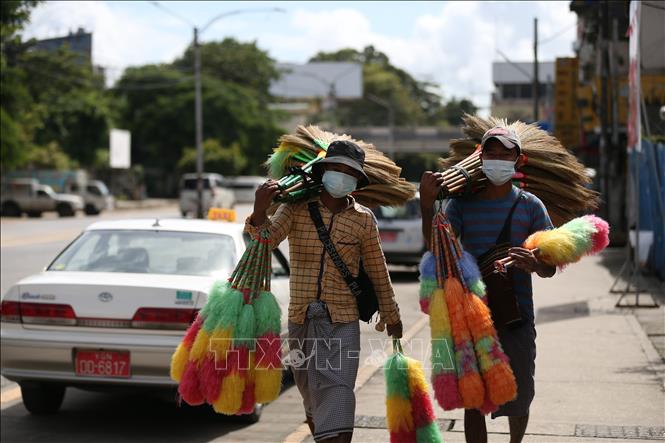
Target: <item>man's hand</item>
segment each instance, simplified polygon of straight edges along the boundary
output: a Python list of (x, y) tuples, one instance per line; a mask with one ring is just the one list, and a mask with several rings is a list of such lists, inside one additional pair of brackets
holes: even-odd
[(528, 249), (520, 247), (513, 247), (508, 250), (509, 255), (514, 261), (514, 266), (528, 273), (531, 273), (535, 271), (538, 264), (538, 260), (534, 253)]
[(403, 330), (403, 326), (401, 320), (396, 323), (392, 325), (387, 325), (387, 334), (392, 337), (395, 338), (402, 338)]
[(267, 217), (266, 212), (271, 205), (274, 198), (279, 192), (279, 186), (277, 181), (270, 179), (258, 187), (255, 193), (254, 211), (250, 218), (252, 225), (257, 226), (261, 226), (266, 221)]
[(423, 207), (431, 208), (436, 200), (437, 198), (444, 180), (442, 172), (425, 171), (422, 176), (419, 189), (421, 205)]
[(520, 247), (513, 247), (508, 250), (509, 255), (514, 261), (514, 266), (528, 273), (536, 272), (540, 277), (551, 277), (556, 272), (556, 268), (553, 267), (540, 262), (534, 253), (528, 249)]
[(274, 180), (269, 179), (257, 188), (255, 193), (254, 212), (265, 212), (269, 208), (272, 203), (273, 199), (279, 191), (278, 182)]

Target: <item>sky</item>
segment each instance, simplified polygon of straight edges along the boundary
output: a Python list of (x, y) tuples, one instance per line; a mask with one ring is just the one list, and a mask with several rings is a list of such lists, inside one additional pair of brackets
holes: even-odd
[[(149, 1), (49, 1), (36, 7), (24, 32), (25, 37), (46, 38), (61, 36), (80, 27), (93, 33), (93, 64), (104, 66), (111, 81), (117, 80), (127, 66), (169, 62), (182, 53), (191, 41), (193, 25), (201, 27), (219, 14), (239, 10), (254, 11), (221, 18), (204, 31), (200, 38), (203, 42), (232, 37), (242, 41), (256, 41), (258, 46), (279, 62), (304, 63), (318, 51), (334, 51), (347, 47), (359, 49), (372, 45), (389, 56), (391, 63), (405, 70), (418, 79), (437, 83), (444, 98), (469, 98), (486, 112), (492, 90), (491, 63), (503, 60), (500, 52), (513, 61), (531, 61), (533, 57), (533, 18), (538, 17), (539, 59), (543, 62), (574, 55), (572, 46), (576, 33), (576, 15), (569, 11), (569, 1), (509, 2), (472, 1), (428, 2), (375, 1), (369, 2), (314, 2), (310, 1), (286, 2), (261, 1), (233, 2), (193, 2), (161, 1), (162, 9)], [(283, 12), (268, 12), (279, 7)]]

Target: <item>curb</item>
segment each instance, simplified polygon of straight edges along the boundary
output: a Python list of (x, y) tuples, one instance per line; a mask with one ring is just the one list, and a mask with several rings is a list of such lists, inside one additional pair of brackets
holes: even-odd
[(654, 375), (661, 379), (661, 389), (665, 392), (665, 363), (658, 353), (653, 344), (645, 332), (634, 314), (625, 315), (626, 320), (638, 339), (641, 347), (648, 361), (649, 365), (648, 369), (654, 372)]

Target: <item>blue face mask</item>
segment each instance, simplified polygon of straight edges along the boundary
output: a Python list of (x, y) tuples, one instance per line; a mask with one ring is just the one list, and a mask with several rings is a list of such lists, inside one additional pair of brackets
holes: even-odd
[(325, 171), (322, 177), (322, 182), (325, 189), (333, 198), (342, 198), (353, 192), (356, 188), (357, 184), (357, 180), (355, 177), (336, 171)]

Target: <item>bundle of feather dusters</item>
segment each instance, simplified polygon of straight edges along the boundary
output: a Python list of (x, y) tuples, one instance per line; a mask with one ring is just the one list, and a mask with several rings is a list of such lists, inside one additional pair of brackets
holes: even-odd
[[(519, 121), (509, 123), (504, 119), (493, 117), (485, 118), (466, 114), (463, 119), (464, 123), (462, 130), (466, 138), (452, 140), (450, 146), (450, 156), (440, 160), (441, 167), (448, 176), (450, 196), (462, 195), (465, 190), (476, 192), (482, 189), (486, 180), (480, 169), (481, 162), (478, 148), (484, 133), (493, 127), (500, 126), (513, 129), (520, 139), (526, 163), (519, 168), (513, 179), (515, 185), (532, 193), (541, 199), (545, 205), (555, 226), (559, 226), (576, 217), (593, 212), (599, 206), (599, 193), (589, 188), (591, 180), (585, 172), (585, 166), (554, 137), (534, 124), (529, 124)], [(473, 183), (469, 183), (454, 166), (464, 169), (466, 175), (470, 175)]]
[(266, 162), (270, 177), (279, 181), (282, 192), (279, 198), (284, 201), (298, 201), (319, 193), (321, 184), (316, 182), (308, 183), (302, 176), (311, 173), (312, 166), (325, 156), (328, 145), (337, 140), (350, 140), (357, 144), (365, 153), (364, 170), (369, 179), (369, 185), (356, 191), (352, 194), (359, 203), (371, 207), (382, 205), (387, 206), (399, 206), (415, 196), (416, 186), (400, 177), (401, 168), (372, 144), (361, 140), (357, 140), (346, 134), (341, 135), (326, 131), (316, 126), (299, 126), (294, 134), (287, 134), (280, 137), (279, 144), (273, 151)]

